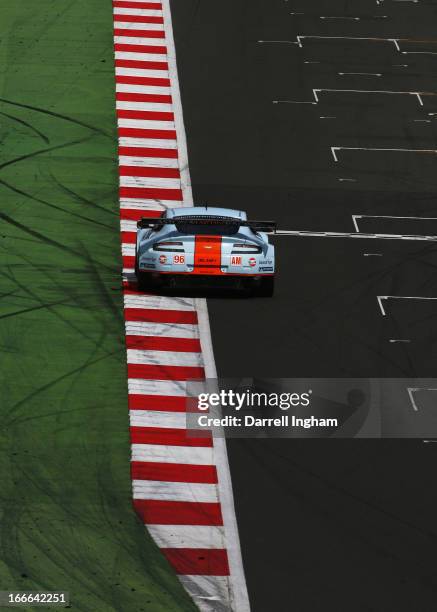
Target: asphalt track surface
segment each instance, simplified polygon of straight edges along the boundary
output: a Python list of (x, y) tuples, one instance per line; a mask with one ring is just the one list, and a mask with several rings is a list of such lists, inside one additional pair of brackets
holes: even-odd
[[(195, 201), (246, 209), (252, 218), (275, 218), (282, 229), (354, 232), (353, 215), (370, 215), (358, 221), (362, 233), (436, 234), (437, 221), (383, 217), (436, 217), (436, 110), (437, 39), (434, 26), (437, 9), (431, 2), (315, 2), (267, 0), (202, 3), (193, 0), (172, 5), (178, 64)], [(419, 440), (230, 440), (228, 445), (245, 570), (253, 610), (316, 612), (328, 609), (361, 611), (434, 610), (437, 586), (435, 556), (437, 504), (434, 473), (437, 445)], [(217, 367), (221, 376), (414, 378), (436, 375), (437, 303), (432, 300), (388, 300), (384, 317), (376, 296), (436, 297), (436, 244), (411, 241), (355, 240), (344, 238), (277, 237), (279, 270), (276, 294), (272, 300), (210, 299), (209, 306)], [(305, 38), (297, 45), (297, 36), (363, 38)], [(339, 151), (336, 163), (331, 147), (346, 147)]]

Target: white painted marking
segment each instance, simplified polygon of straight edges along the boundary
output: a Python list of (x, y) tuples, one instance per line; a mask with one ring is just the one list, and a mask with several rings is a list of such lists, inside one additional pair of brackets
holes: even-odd
[(286, 44), (290, 44), (294, 45), (299, 44), (295, 41), (283, 40), (258, 40), (257, 42), (261, 44), (271, 43)]
[(399, 220), (397, 219), (406, 220), (437, 220), (437, 217), (431, 217), (409, 216), (402, 216), (380, 215), (367, 215), (352, 215), (352, 219), (356, 232), (359, 232), (358, 221), (356, 220), (365, 218), (384, 219)]
[(341, 182), (357, 182), (357, 180), (352, 178), (338, 178), (338, 181)]
[(389, 342), (392, 343), (409, 343), (412, 341), (408, 339), (390, 339)]
[(339, 162), (338, 161), (337, 151), (345, 150), (356, 151), (382, 152), (390, 152), (413, 153), (426, 153), (437, 154), (437, 149), (414, 149), (392, 148), (382, 148), (360, 147), (349, 147), (337, 146), (335, 147), (331, 147), (331, 151), (335, 162)]
[(320, 16), (319, 19), (324, 20), (345, 20), (360, 21), (360, 17), (339, 16), (338, 16)]
[(378, 73), (358, 72), (339, 72), (337, 73), (341, 76), (352, 75), (365, 76), (369, 76), (382, 77), (382, 73)]
[(313, 94), (317, 102), (319, 102), (318, 94), (326, 92), (331, 93), (354, 93), (371, 94), (394, 95), (411, 95), (416, 97), (419, 103), (419, 105), (423, 106), (422, 95), (433, 96), (437, 95), (436, 93), (430, 92), (404, 91), (378, 90), (350, 89), (319, 88), (315, 88), (317, 89), (313, 89)]
[(390, 234), (364, 233), (331, 232), (298, 230), (278, 230), (275, 232), (267, 232), (268, 234), (276, 236), (312, 237), (329, 238), (352, 238), (384, 240), (395, 240), (418, 241), (437, 242), (437, 235), (432, 236), (416, 235)]
[(334, 116), (321, 116), (318, 118), (323, 119), (335, 119), (338, 117)]
[(172, 113), (172, 105), (170, 104), (149, 102), (118, 101), (117, 101), (116, 106), (117, 110), (149, 111), (152, 112), (163, 112)]
[(419, 408), (416, 404), (414, 397), (414, 393), (418, 392), (419, 391), (437, 391), (437, 388), (417, 388), (407, 387), (407, 391), (414, 411), (418, 412)]
[(381, 253), (363, 253), (363, 256), (369, 256), (367, 257), (374, 256), (381, 256), (382, 258), (383, 254)]
[(388, 295), (384, 296), (376, 296), (383, 316), (387, 316), (381, 300), (395, 299), (400, 300), (409, 300), (430, 301), (437, 300), (437, 297), (410, 296), (398, 296)]

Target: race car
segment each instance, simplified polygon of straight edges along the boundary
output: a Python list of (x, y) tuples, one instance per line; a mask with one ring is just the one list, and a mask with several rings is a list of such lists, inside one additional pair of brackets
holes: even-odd
[(138, 284), (141, 289), (183, 286), (193, 288), (200, 286), (215, 288), (223, 287), (227, 288), (236, 287), (261, 296), (272, 296), (274, 289), (275, 259), (274, 247), (269, 241), (267, 233), (275, 232), (276, 224), (271, 221), (249, 221), (244, 211), (204, 206), (198, 206), (187, 208), (167, 208), (160, 217), (150, 218), (144, 217), (138, 221), (135, 258), (135, 268)]

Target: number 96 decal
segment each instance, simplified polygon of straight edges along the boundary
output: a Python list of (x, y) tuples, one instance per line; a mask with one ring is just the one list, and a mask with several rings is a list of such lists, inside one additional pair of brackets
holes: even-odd
[(184, 264), (185, 262), (185, 255), (174, 255), (173, 258), (173, 264)]

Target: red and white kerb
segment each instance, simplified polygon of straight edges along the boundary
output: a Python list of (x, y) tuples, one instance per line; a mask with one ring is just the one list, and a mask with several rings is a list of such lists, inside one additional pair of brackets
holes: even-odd
[(239, 546), (225, 445), (223, 440), (187, 437), (186, 432), (185, 401), (187, 380), (216, 376), (205, 300), (146, 295), (137, 290), (134, 268), (136, 222), (142, 215), (157, 216), (167, 207), (192, 205), (192, 199), (173, 38), (169, 1), (115, 0), (113, 4), (117, 109), (119, 146), (120, 206), (130, 423), (132, 458), (131, 468), (134, 506), (152, 536), (201, 610), (248, 612), (249, 606)]

